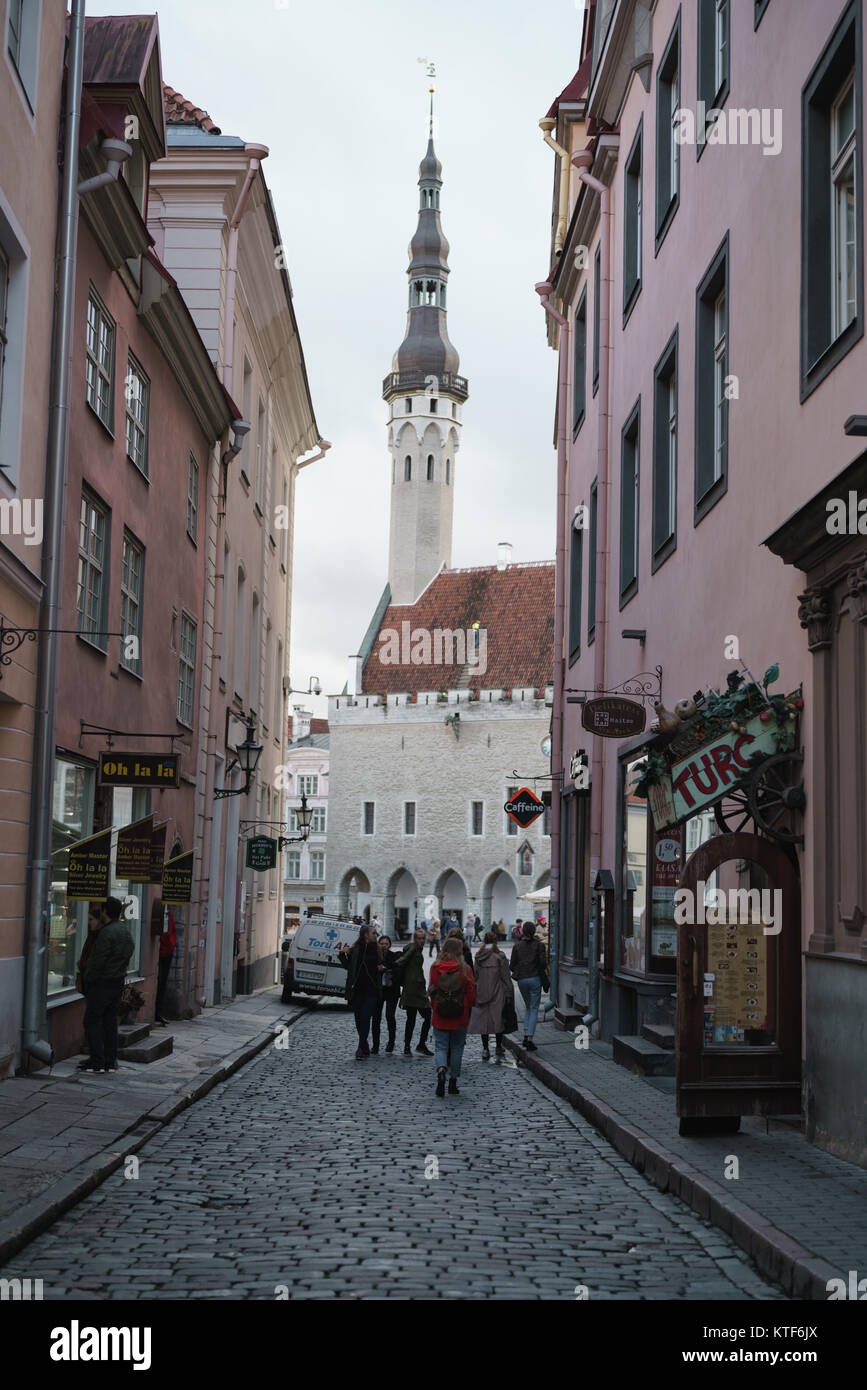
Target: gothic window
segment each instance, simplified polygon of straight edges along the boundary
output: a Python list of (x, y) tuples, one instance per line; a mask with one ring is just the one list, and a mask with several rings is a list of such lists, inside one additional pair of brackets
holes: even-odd
[(446, 468), (445, 477), (446, 485), (450, 485), (450, 461), (448, 458), (446, 461)]
[(436, 305), (437, 301), (437, 293), (438, 285), (436, 280), (429, 280), (425, 282), (423, 303), (430, 305)]
[(521, 849), (519, 853), (519, 876), (526, 877), (532, 876), (533, 868), (533, 856), (531, 848), (525, 844)]
[(434, 397), (431, 397), (429, 403), (431, 413), (438, 413), (438, 398)]
[(405, 398), (405, 413), (409, 415), (412, 411), (412, 398)]
[(411, 481), (411, 456), (407, 455), (404, 462), (404, 481)]
[(414, 306), (420, 305), (424, 302), (423, 297), (423, 290), (424, 282), (420, 280), (416, 280), (413, 284), (413, 295), (412, 302)]
[(446, 302), (446, 285), (443, 283), (441, 283), (439, 288), (440, 298), (440, 307), (445, 308)]
[(428, 455), (427, 460), (427, 480), (429, 481), (433, 480), (434, 474), (434, 455)]

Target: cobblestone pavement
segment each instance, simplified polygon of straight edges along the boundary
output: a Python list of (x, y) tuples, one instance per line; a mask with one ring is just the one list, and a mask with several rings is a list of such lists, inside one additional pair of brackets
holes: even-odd
[(314, 1298), (591, 1299), (782, 1299), (730, 1240), (639, 1175), (590, 1125), (512, 1062), (483, 1063), (478, 1037), (469, 1039), (460, 1096), (434, 1097), (435, 1063), (422, 1056), (382, 1055), (355, 1063), (352, 1021), (342, 1007), (328, 1004), (314, 1010), (285, 1033), (286, 1048), (271, 1047), (175, 1120), (140, 1153), (138, 1178), (119, 1172), (0, 1271), (3, 1277), (42, 1278), (45, 1298), (234, 1299)]

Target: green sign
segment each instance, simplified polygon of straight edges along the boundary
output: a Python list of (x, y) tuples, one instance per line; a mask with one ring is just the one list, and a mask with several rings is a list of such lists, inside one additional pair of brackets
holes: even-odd
[(277, 857), (277, 840), (263, 835), (251, 837), (247, 841), (246, 867), (259, 871), (266, 871), (276, 867)]

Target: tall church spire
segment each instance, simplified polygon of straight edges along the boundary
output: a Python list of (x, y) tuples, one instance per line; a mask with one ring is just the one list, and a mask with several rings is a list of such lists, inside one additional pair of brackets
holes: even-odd
[(459, 375), (459, 355), (448, 338), (446, 301), (449, 245), (440, 225), (441, 164), (435, 152), (433, 134), (433, 91), (431, 87), (428, 146), (419, 168), (419, 207), (417, 228), (409, 246), (409, 298), (405, 336), (393, 358), (392, 371), (383, 384), (383, 397), (389, 406), (389, 447), (392, 458), (391, 516), (389, 579), (393, 604), (413, 604), (436, 573), (451, 560), (455, 458), (459, 445), (463, 405), (468, 395), (467, 380)]

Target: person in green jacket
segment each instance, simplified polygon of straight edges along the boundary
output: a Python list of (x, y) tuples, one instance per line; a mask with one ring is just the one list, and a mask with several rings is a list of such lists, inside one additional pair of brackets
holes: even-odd
[(427, 936), (423, 929), (417, 928), (410, 943), (405, 947), (396, 965), (398, 973), (402, 972), (403, 986), (399, 1005), (407, 1014), (404, 1037), (404, 1056), (411, 1056), (411, 1043), (417, 1013), (422, 1019), (420, 1037), (416, 1052), (429, 1056), (434, 1055), (426, 1045), (431, 1026), (431, 1013), (430, 1002), (427, 995), (423, 961), (423, 950)]
[(82, 967), (82, 987), (85, 999), (84, 1027), (90, 1051), (90, 1058), (79, 1065), (79, 1070), (100, 1072), (116, 1070), (118, 1041), (117, 1008), (124, 988), (127, 966), (134, 950), (134, 943), (126, 924), (120, 920), (123, 905), (117, 898), (109, 897), (101, 909), (103, 924)]

